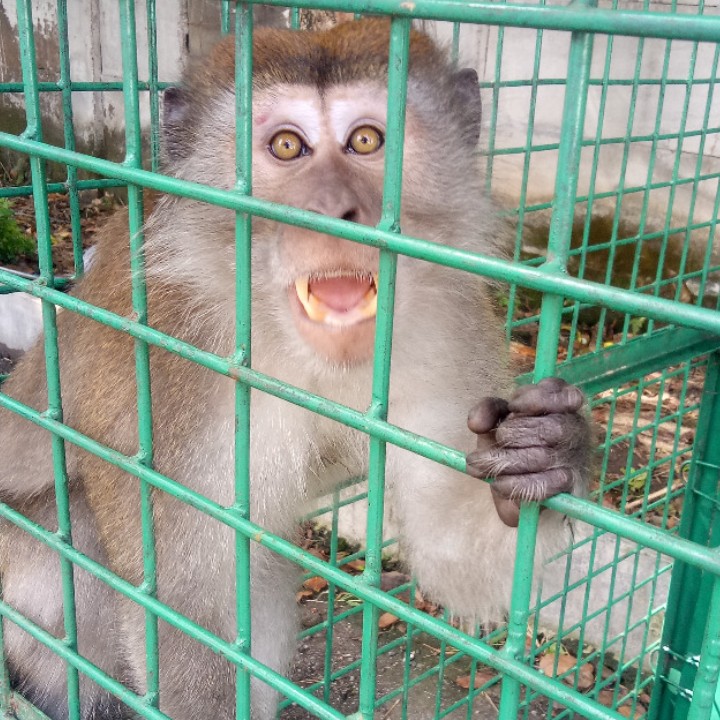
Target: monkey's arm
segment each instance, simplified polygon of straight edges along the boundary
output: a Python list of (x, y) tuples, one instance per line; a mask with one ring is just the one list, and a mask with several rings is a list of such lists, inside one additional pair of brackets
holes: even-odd
[(470, 412), (467, 425), (478, 435), (478, 449), (467, 456), (467, 472), (477, 478), (495, 477), (490, 487), (498, 515), (508, 526), (518, 526), (519, 504), (522, 500), (539, 501), (563, 492), (585, 493), (591, 456), (590, 427), (581, 410), (585, 398), (579, 389), (558, 378), (547, 378), (539, 383), (518, 388), (509, 401), (494, 397), (483, 398)]

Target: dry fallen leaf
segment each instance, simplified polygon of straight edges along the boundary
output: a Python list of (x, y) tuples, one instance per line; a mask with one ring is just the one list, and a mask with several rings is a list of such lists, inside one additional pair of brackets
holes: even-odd
[[(618, 707), (614, 707), (615, 697), (613, 690), (608, 689), (604, 689), (598, 694), (597, 701), (604, 706), (609, 708), (613, 708), (616, 712), (624, 717), (633, 718), (635, 715), (630, 704), (624, 704)], [(638, 708), (642, 711), (641, 707)]]
[(556, 657), (555, 653), (546, 653), (539, 659), (538, 668), (547, 676), (552, 677), (555, 671), (555, 664), (557, 660), (557, 676), (561, 676), (574, 668), (577, 663), (577, 658), (568, 653), (562, 654)]
[(328, 584), (327, 580), (319, 576), (314, 576), (304, 581), (303, 586), (309, 590), (317, 594), (327, 588)]
[(385, 612), (380, 616), (378, 621), (378, 625), (381, 630), (387, 629), (397, 623), (399, 619), (398, 617), (388, 612)]
[(296, 593), (296, 602), (299, 603), (306, 599), (313, 597), (315, 593), (311, 590), (301, 590)]
[[(579, 690), (586, 691), (594, 685), (595, 679), (595, 671), (593, 667), (590, 663), (585, 663), (579, 668), (577, 678), (577, 686)], [(570, 682), (568, 683), (573, 684), (574, 680), (572, 675), (565, 679)]]
[[(478, 668), (475, 674), (474, 683), (474, 689), (478, 689), (496, 677), (496, 674), (490, 668)], [(470, 687), (471, 679), (470, 675), (458, 677), (454, 683), (463, 689), (468, 690)]]
[(365, 560), (357, 559), (342, 566), (344, 570), (353, 572), (362, 573), (365, 569)]

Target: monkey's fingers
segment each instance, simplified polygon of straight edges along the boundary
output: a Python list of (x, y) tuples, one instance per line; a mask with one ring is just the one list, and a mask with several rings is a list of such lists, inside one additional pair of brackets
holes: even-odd
[(520, 508), (519, 503), (503, 497), (492, 491), (492, 496), (497, 513), (504, 524), (510, 527), (517, 527), (519, 523), (519, 518)]
[(530, 446), (573, 447), (587, 438), (587, 423), (584, 417), (575, 413), (552, 413), (545, 415), (512, 415), (500, 424), (495, 433), (496, 443), (505, 448), (522, 448)]
[(470, 410), (467, 423), (470, 430), (477, 434), (485, 434), (496, 428), (501, 421), (506, 418), (509, 413), (508, 402), (502, 398), (496, 397), (484, 397)]
[(477, 450), (470, 453), (466, 459), (468, 474), (480, 478), (524, 475), (528, 473), (538, 473), (548, 470), (557, 465), (557, 457), (550, 447), (538, 446), (519, 448), (505, 448), (496, 446), (488, 450)]
[(552, 413), (573, 413), (578, 411), (584, 403), (584, 395), (579, 389), (559, 378), (552, 377), (544, 379), (538, 383), (519, 387), (514, 394), (509, 403), (510, 412), (531, 415), (542, 415)]
[(540, 501), (564, 492), (572, 492), (575, 482), (575, 474), (572, 468), (564, 466), (551, 468), (541, 472), (513, 475), (498, 476), (491, 484), (493, 493), (502, 498), (516, 502), (525, 501)]
[(520, 501), (539, 501), (563, 492), (571, 492), (575, 483), (575, 478), (572, 469), (568, 467), (560, 467), (541, 472), (522, 475), (513, 475), (498, 477), (491, 485), (491, 493), (498, 515), (503, 523), (511, 527), (517, 527), (519, 520)]

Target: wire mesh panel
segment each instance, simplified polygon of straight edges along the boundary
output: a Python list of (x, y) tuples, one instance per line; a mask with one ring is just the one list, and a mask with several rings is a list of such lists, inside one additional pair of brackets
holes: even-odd
[[(170, 83), (159, 60), (158, 14), (168, 9), (124, 0), (113, 5), (119, 76), (115, 81), (80, 80), (73, 62), (68, 3), (56, 0), (57, 74), (39, 61), (31, 0), (10, 2), (19, 76), (2, 75), (0, 95), (25, 113), (19, 132), (0, 121), (0, 148), (28, 159), (30, 182), (2, 183), (0, 198), (33, 197), (39, 274), (35, 277), (0, 267), (0, 293), (23, 292), (41, 301), (45, 371), (46, 405), (38, 408), (0, 390), (0, 406), (43, 431), (54, 485), (42, 519), (30, 518), (12, 497), (0, 497), (6, 547), (19, 537), (60, 564), (46, 591), (63, 599), (53, 633), (4, 598), (0, 601), (0, 640), (12, 631), (61, 658), (66, 694), (51, 710), (57, 718), (93, 718), (84, 694), (90, 685), (102, 687), (108, 706), (146, 719), (171, 717), (163, 690), (163, 636), (184, 637), (182, 648), (207, 647), (207, 666), (234, 678), (234, 708), (208, 708), (208, 716), (249, 718), (257, 680), (280, 692), (280, 718), (694, 718), (716, 718), (720, 649), (720, 599), (717, 508), (720, 455), (718, 249), (717, 77), (720, 21), (709, 3), (623, 6), (579, 2), (568, 7), (440, 0), (302, 3), (287, 15), (293, 28), (320, 12), (390, 14), (382, 215), (374, 228), (253, 197), (253, 5), (223, 1), (218, 19), (224, 33), (235, 32), (234, 186), (224, 189), (162, 174), (159, 99)], [(542, 504), (565, 517), (573, 540), (538, 573), (534, 569), (536, 534), (546, 515), (536, 503), (522, 503), (520, 516), (509, 613), (495, 623), (464, 622), (433, 601), (406, 571), (384, 495), (388, 448), (400, 448), (462, 473), (467, 467), (462, 451), (388, 423), (397, 265), (405, 261), (491, 278), (520, 383), (557, 374), (584, 389), (600, 436), (597, 470), (587, 499), (562, 494)], [(363, 410), (285, 382), (253, 366), (252, 227), (267, 220), (337, 236), (380, 251), (372, 387)], [(515, 243), (507, 260), (403, 234), (401, 227), (409, 50), (412, 22), (445, 39), (454, 62), (475, 47), (484, 114), (479, 161), (485, 168), (486, 188)], [(150, 321), (143, 224), (162, 203), (150, 190), (228, 210), (234, 251), (223, 260), (235, 269), (233, 347), (227, 352), (173, 335)], [(295, 512), (304, 518), (294, 543), (253, 517), (252, 407), (263, 398), (367, 437), (367, 478), (343, 477), (331, 495)], [(232, 420), (222, 441), (233, 446), (233, 488), (220, 498), (160, 472), (163, 445), (153, 433), (164, 407), (153, 380), (153, 358), (171, 353), (182, 382), (221, 377), (232, 397)], [(132, 417), (117, 418), (117, 446), (64, 421), (62, 390), (67, 359), (58, 352), (58, 311), (127, 336), (128, 345), (107, 385), (132, 377)], [(158, 555), (158, 528), (168, 528), (167, 508), (180, 508), (188, 523), (232, 540), (232, 638), (182, 612), (159, 591), (158, 574), (178, 571)], [(102, 551), (82, 538), (70, 500), (75, 452), (123, 472), (135, 517), (118, 516), (137, 547), (140, 569), (132, 579), (112, 572)], [(304, 625), (289, 678), (256, 659), (252, 629), (253, 553), (301, 566), (306, 573), (296, 595)], [(115, 225), (129, 289), (126, 306), (92, 304), (63, 290), (83, 275), (83, 193), (115, 188), (125, 193), (127, 219)], [(86, 656), (78, 598), (93, 587), (112, 604), (124, 602), (141, 636), (142, 679), (122, 676), (108, 657)], [(122, 107), (122, 162), (78, 152), (78, 97), (97, 92)], [(9, 718), (39, 718), (11, 664), (0, 668), (0, 714)], [(67, 195), (73, 273), (57, 276), (51, 193)], [(201, 267), (188, 272), (187, 315), (213, 312), (192, 305), (192, 282), (215, 282)], [(61, 133), (46, 132), (50, 103), (62, 110)], [(199, 426), (190, 442), (212, 443), (211, 431)], [(100, 629), (121, 621), (100, 609)], [(201, 601), (208, 588), (192, 587), (185, 594)]]

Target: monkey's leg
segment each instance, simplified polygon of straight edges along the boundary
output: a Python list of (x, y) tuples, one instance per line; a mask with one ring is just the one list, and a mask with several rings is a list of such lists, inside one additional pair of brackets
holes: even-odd
[[(392, 473), (394, 510), (400, 524), (400, 534), (403, 555), (418, 578), (423, 593), (465, 619), (481, 622), (501, 620), (507, 610), (512, 586), (512, 569), (515, 559), (516, 531), (503, 523), (498, 516), (487, 484), (415, 455), (397, 450), (393, 453)], [(567, 544), (568, 537), (561, 516), (545, 512), (541, 518), (538, 549), (538, 563)]]
[[(64, 637), (61, 572), (57, 553), (9, 523), (0, 521), (0, 565), (4, 600), (34, 622), (57, 637)], [(68, 717), (66, 664), (58, 656), (10, 622), (5, 621), (5, 648), (14, 687), (53, 720), (64, 720)], [(74, 577), (78, 633), (78, 652), (116, 679), (124, 680), (123, 666), (119, 658), (115, 628), (113, 595), (107, 585), (76, 567)], [(80, 673), (81, 717), (85, 720), (118, 720), (131, 717), (131, 713), (112, 696)], [(77, 491), (70, 494), (73, 511), (73, 540), (75, 547), (101, 561), (97, 554), (97, 538), (83, 498)], [(49, 529), (55, 529), (56, 510), (53, 497), (49, 493), (18, 509)]]
[[(160, 656), (160, 709), (176, 720), (196, 720), (201, 717), (216, 720), (235, 720), (236, 673), (233, 665), (181, 631), (161, 622), (159, 628)], [(298, 622), (295, 595), (299, 582), (299, 569), (266, 549), (254, 546), (251, 552), (251, 586), (252, 658), (286, 676), (295, 651)], [(236, 638), (234, 591), (224, 582), (215, 583), (208, 577), (198, 582), (199, 569), (188, 568), (188, 577), (180, 578), (174, 589), (160, 587), (160, 599), (230, 643)], [(145, 644), (143, 610), (131, 602), (123, 600), (123, 636), (137, 686), (144, 687), (145, 667)], [(251, 720), (271, 720), (275, 718), (279, 696), (270, 686), (254, 678), (251, 684)], [(227, 545), (219, 554), (231, 549), (234, 536), (229, 530), (224, 536)], [(228, 574), (224, 579), (232, 582), (233, 568), (227, 568)], [(210, 563), (214, 560), (206, 555), (204, 561)]]

